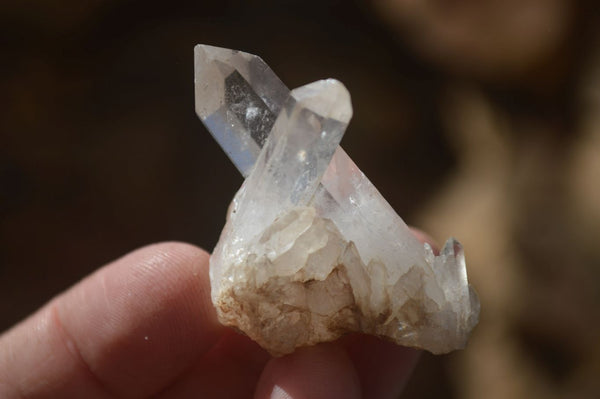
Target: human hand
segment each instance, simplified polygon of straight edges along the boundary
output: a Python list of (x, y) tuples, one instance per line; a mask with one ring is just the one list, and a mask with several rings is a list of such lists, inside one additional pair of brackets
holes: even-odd
[(290, 355), (274, 359), (250, 339), (219, 324), (210, 297), (207, 253), (197, 247), (180, 243), (163, 243), (142, 248), (102, 268), (51, 301), (33, 315), (0, 336), (0, 398), (187, 398), (191, 397), (212, 398), (397, 398), (419, 356), (419, 352), (368, 336), (352, 334), (334, 342), (300, 349)]

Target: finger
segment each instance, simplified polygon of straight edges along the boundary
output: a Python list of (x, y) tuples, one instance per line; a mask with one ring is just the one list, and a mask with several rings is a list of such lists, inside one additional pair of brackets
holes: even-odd
[(311, 347), (301, 348), (292, 354), (270, 360), (263, 372), (258, 383), (255, 398), (260, 399), (266, 398), (273, 399), (349, 399), (361, 397), (361, 390), (359, 380), (351, 360), (343, 349), (334, 343), (326, 343)]
[(163, 399), (188, 398), (195, 397), (202, 398), (247, 399), (252, 397), (259, 377), (267, 362), (270, 358), (269, 354), (256, 343), (246, 336), (228, 329), (218, 344), (191, 369), (180, 377), (175, 383), (157, 397)]
[(186, 244), (166, 243), (143, 248), (103, 268), (51, 302), (31, 317), (0, 338), (0, 380), (9, 381), (14, 392), (26, 397), (144, 397), (157, 392), (209, 350), (217, 341), (223, 330), (219, 325), (211, 302), (208, 272), (208, 254), (202, 250)]
[(343, 338), (342, 342), (356, 370), (362, 389), (362, 398), (387, 399), (398, 398), (405, 386), (420, 356), (421, 351), (397, 345), (383, 340), (377, 337), (358, 334), (354, 334)]

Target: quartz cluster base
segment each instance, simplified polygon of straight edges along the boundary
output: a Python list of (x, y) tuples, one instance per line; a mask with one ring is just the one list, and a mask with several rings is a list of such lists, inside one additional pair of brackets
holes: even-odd
[(360, 332), (379, 336), (401, 345), (423, 348), (433, 353), (444, 353), (464, 347), (479, 317), (479, 301), (468, 283), (462, 245), (450, 238), (438, 256), (416, 239), (402, 220), (339, 145), (352, 115), (349, 91), (339, 82), (329, 78), (290, 91), (258, 56), (199, 44), (195, 49), (196, 112), (246, 179), (229, 207), (226, 224), (210, 261), (211, 294), (221, 322), (242, 331), (274, 355), (290, 354), (298, 347), (333, 340), (348, 332)]

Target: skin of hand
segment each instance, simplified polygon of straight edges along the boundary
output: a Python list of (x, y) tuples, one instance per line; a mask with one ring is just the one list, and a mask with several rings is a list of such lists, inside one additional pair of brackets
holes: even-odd
[[(210, 296), (208, 268), (209, 254), (199, 248), (184, 243), (161, 243), (139, 249), (103, 267), (51, 301), (35, 313), (0, 336), (0, 398), (192, 398), (328, 398), (398, 398), (419, 356), (419, 351), (394, 345), (371, 336), (350, 334), (337, 341), (299, 349), (291, 355), (274, 358), (247, 337), (219, 324)], [(421, 241), (432, 241), (422, 233), (414, 231)]]

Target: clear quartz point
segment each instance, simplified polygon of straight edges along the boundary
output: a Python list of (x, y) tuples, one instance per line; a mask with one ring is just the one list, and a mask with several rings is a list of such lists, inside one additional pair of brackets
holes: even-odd
[(468, 283), (462, 245), (450, 238), (437, 257), (428, 244), (421, 244), (398, 215), (339, 145), (352, 114), (349, 92), (341, 83), (331, 79), (315, 82), (290, 92), (258, 56), (199, 44), (195, 49), (196, 112), (246, 179), (230, 206), (226, 224), (210, 261), (211, 295), (221, 322), (239, 329), (275, 355), (290, 353), (297, 347), (333, 340), (348, 332), (361, 332), (377, 335), (399, 344), (426, 349), (434, 353), (445, 353), (465, 346), (471, 331), (478, 322), (479, 300)]
[(196, 112), (210, 132), (243, 175), (247, 177), (262, 147), (289, 92), (286, 87), (260, 57), (239, 51), (198, 44), (195, 48), (195, 84)]

